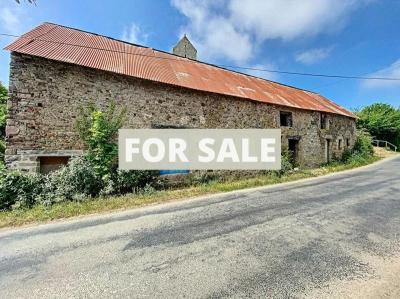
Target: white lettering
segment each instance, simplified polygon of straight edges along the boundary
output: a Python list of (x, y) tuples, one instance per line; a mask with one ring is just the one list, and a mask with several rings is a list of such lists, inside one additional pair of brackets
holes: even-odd
[(275, 146), (276, 140), (273, 138), (262, 138), (261, 141), (261, 160), (262, 162), (273, 163), (276, 161), (276, 157), (273, 155), (269, 155), (271, 152), (271, 154), (275, 153)]
[(240, 161), (234, 142), (235, 141), (231, 138), (224, 138), (222, 142), (220, 150), (217, 157), (217, 162), (224, 162), (225, 159), (231, 159), (233, 163), (234, 162), (240, 162)]
[(188, 162), (188, 158), (186, 156), (184, 152), (186, 150), (187, 146), (187, 145), (186, 141), (180, 138), (171, 138), (169, 141), (169, 162), (176, 162), (176, 158), (179, 157), (181, 163), (182, 162)]
[(199, 150), (208, 155), (204, 156), (199, 155), (201, 156), (198, 157), (199, 161), (199, 162), (206, 163), (212, 162), (215, 158), (215, 153), (213, 149), (207, 146), (208, 145), (213, 145), (215, 142), (215, 140), (211, 138), (203, 138), (205, 139), (201, 139), (199, 143)]
[[(165, 154), (165, 146), (162, 140), (158, 138), (148, 138), (143, 144), (143, 156), (146, 161), (154, 163), (159, 162), (164, 158)], [(155, 145), (157, 149), (155, 156), (151, 155), (150, 147), (152, 146)]]
[(135, 154), (139, 154), (139, 149), (138, 147), (134, 147), (134, 145), (138, 145), (140, 143), (140, 139), (138, 138), (128, 138), (126, 139), (125, 148), (125, 160), (128, 162), (133, 162), (133, 155)]
[(255, 156), (250, 156), (249, 151), (250, 147), (249, 143), (249, 139), (247, 138), (243, 138), (242, 141), (242, 162), (258, 162), (258, 158)]

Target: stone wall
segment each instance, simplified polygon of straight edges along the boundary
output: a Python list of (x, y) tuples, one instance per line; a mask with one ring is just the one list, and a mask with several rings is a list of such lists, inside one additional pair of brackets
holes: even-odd
[[(293, 112), (293, 128), (282, 128), (282, 145), (287, 147), (289, 138), (299, 138), (299, 166), (312, 167), (326, 162), (325, 152), (326, 138), (331, 139), (331, 152), (338, 157), (346, 147), (346, 138), (351, 148), (354, 144), (355, 134), (355, 123), (353, 119), (343, 116), (329, 114), (329, 129), (320, 130), (320, 113), (304, 110), (294, 109), (226, 96), (211, 94), (129, 77), (21, 54), (12, 53), (11, 57), (9, 113), (6, 131), (6, 162), (10, 167), (36, 171), (34, 164), (37, 156), (57, 153), (62, 156), (81, 152), (83, 148), (75, 129), (75, 122), (80, 106), (93, 101), (105, 108), (112, 99), (129, 110), (125, 128), (145, 128), (169, 126), (191, 128), (280, 128), (279, 112), (284, 111)], [(338, 148), (338, 139), (342, 139), (343, 149)], [(21, 160), (30, 161), (31, 167)]]
[(193, 45), (189, 40), (185, 34), (184, 36), (173, 49), (173, 54), (183, 57), (188, 58), (195, 60), (197, 60), (197, 51)]

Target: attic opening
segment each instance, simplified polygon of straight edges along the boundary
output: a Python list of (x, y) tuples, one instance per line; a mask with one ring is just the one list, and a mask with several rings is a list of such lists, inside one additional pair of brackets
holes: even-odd
[(323, 129), (329, 129), (329, 124), (328, 117), (326, 113), (320, 113), (320, 128)]
[(293, 121), (292, 112), (290, 112), (280, 111), (280, 126), (283, 127), (292, 127), (293, 123)]

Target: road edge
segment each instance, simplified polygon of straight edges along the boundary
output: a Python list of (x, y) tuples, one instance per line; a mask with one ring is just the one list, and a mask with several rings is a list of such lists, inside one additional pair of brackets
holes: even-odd
[(32, 229), (39, 229), (48, 226), (53, 226), (69, 224), (73, 224), (81, 222), (89, 222), (101, 219), (110, 219), (139, 212), (157, 210), (166, 207), (173, 207), (199, 201), (218, 199), (226, 196), (237, 195), (248, 193), (295, 185), (307, 182), (317, 181), (322, 179), (350, 173), (354, 173), (377, 166), (395, 159), (400, 158), (400, 154), (395, 156), (384, 158), (370, 164), (351, 169), (339, 171), (318, 176), (315, 177), (305, 178), (293, 181), (274, 184), (271, 185), (254, 187), (218, 193), (191, 197), (185, 199), (173, 200), (166, 202), (151, 204), (146, 206), (129, 208), (127, 209), (120, 209), (99, 213), (82, 215), (66, 218), (57, 219), (40, 223), (32, 223), (16, 227), (6, 227), (0, 228), (0, 237), (20, 231)]

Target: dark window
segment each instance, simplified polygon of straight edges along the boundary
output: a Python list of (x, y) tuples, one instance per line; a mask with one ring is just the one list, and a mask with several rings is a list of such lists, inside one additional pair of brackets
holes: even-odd
[(280, 115), (280, 126), (283, 127), (292, 127), (293, 123), (292, 114), (291, 112), (282, 112), (281, 110)]
[(327, 120), (328, 122), (327, 114), (323, 113), (321, 113), (320, 116), (320, 128), (323, 129), (327, 129), (328, 125)]
[(341, 150), (342, 150), (342, 139), (339, 139), (338, 142), (338, 149)]
[(349, 147), (350, 147), (350, 140), (348, 137), (346, 140), (346, 146)]

